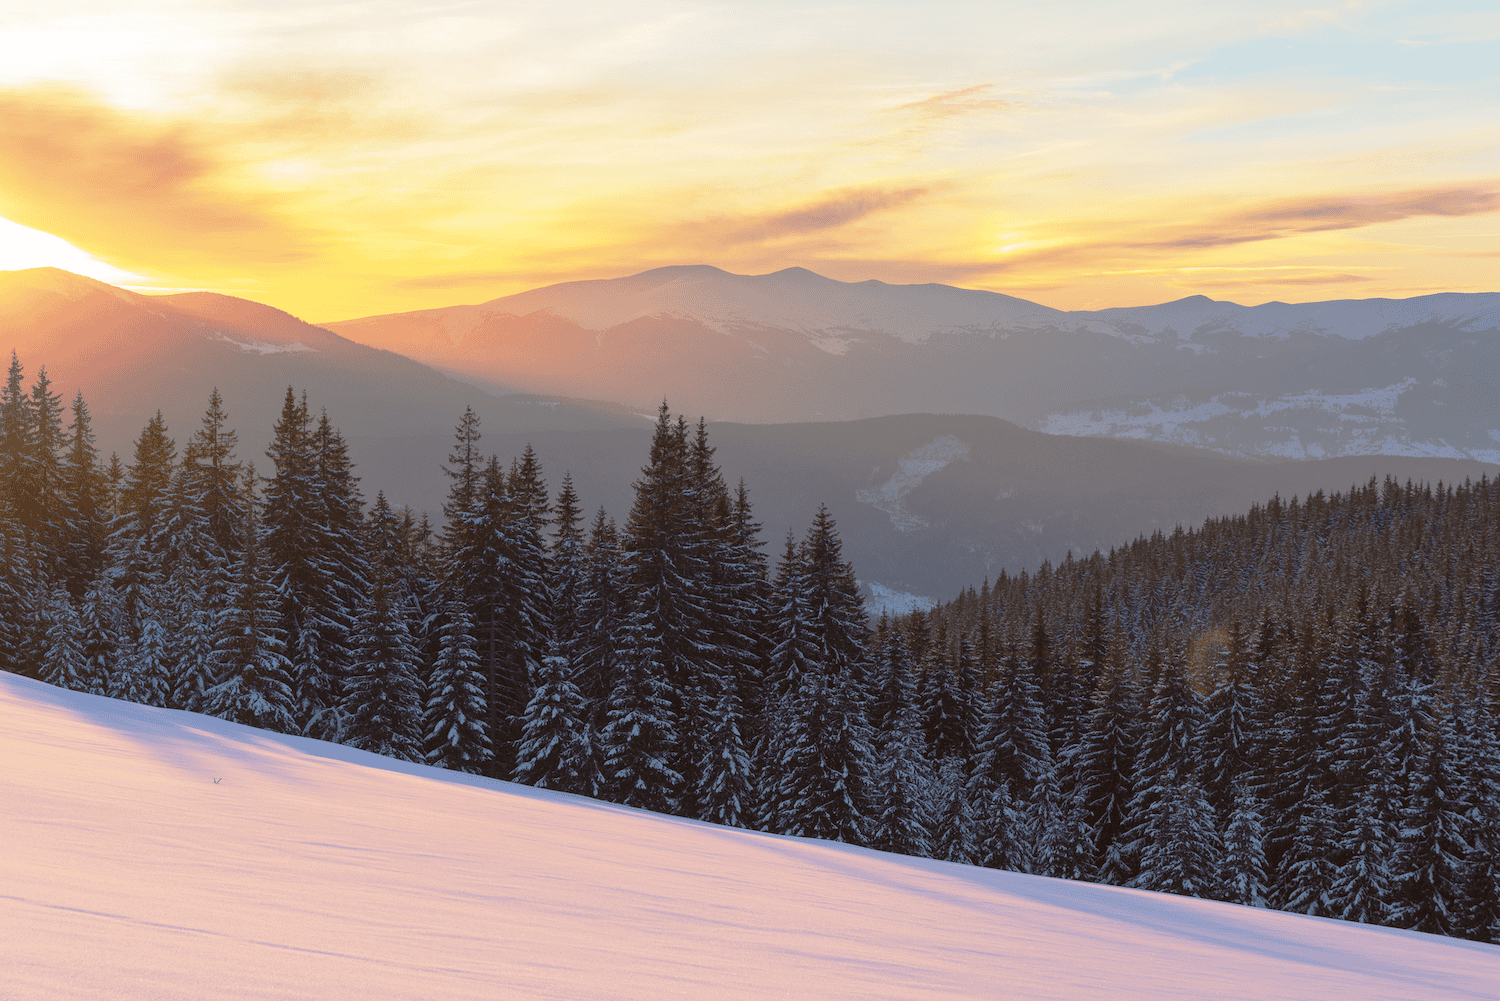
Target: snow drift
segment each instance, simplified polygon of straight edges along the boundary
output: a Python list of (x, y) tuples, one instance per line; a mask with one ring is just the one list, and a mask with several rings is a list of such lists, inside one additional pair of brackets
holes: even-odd
[(18, 998), (940, 998), (1249, 998), (1491, 999), (1500, 980), (1500, 948), (1401, 931), (894, 856), (846, 846), (727, 829), (388, 760), (332, 744), (258, 731), (212, 718), (103, 699), (0, 673), (0, 953), (4, 958), (0, 995)]

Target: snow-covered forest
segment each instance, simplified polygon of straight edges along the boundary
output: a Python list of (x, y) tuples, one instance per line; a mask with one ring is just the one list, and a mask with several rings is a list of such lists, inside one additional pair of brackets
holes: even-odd
[(484, 453), (477, 417), (464, 414), (443, 467), (450, 482), (441, 524), (363, 496), (340, 431), (289, 388), (263, 472), (244, 462), (217, 392), (181, 452), (159, 414), (142, 430), (131, 462), (98, 460), (81, 394), (67, 412), (42, 370), (28, 391), (15, 357), (0, 402), (0, 667), (61, 686), (339, 742), (382, 754), (708, 821), (1019, 871), (1120, 884), (1500, 942), (1500, 762), (1495, 727), (1500, 485), (1378, 487), (1263, 508), (966, 592), (955, 603), (872, 628), (826, 509), (773, 560), (766, 555), (745, 484), (726, 485), (705, 432), (661, 408), (631, 509), (618, 526), (603, 509), (590, 516), (566, 475), (554, 496), (531, 449), (507, 464)]

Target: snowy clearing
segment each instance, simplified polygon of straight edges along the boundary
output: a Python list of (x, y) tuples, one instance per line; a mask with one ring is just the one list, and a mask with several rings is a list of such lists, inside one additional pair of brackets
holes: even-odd
[(0, 952), (5, 970), (0, 996), (20, 998), (758, 998), (946, 998), (1167, 999), (1232, 998), (1489, 999), (1500, 982), (1500, 948), (1400, 931), (895, 856), (839, 845), (726, 829), (391, 761), (344, 747), (253, 730), (212, 718), (103, 699), (0, 673), (0, 845)]

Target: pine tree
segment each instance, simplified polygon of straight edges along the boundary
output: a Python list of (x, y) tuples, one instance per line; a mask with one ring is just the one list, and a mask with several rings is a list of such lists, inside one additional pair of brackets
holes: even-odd
[(227, 426), (228, 418), (219, 392), (216, 387), (212, 392), (200, 426), (184, 452), (184, 468), (187, 474), (187, 490), (203, 519), (218, 555), (227, 561), (236, 558), (243, 545), (244, 505), (239, 488), (244, 464), (236, 460), (237, 432)]
[(399, 579), (387, 569), (377, 575), (372, 592), (360, 614), (355, 634), (359, 637), (349, 672), (344, 698), (344, 743), (396, 759), (417, 762), (424, 760), (423, 710), (418, 654), (410, 634), (409, 613)]
[(343, 441), (324, 414), (315, 430), (304, 398), (300, 402), (289, 386), (267, 455), (274, 464), (274, 474), (265, 480), (262, 550), (290, 666), (294, 697), (294, 715), (300, 733), (325, 739), (338, 740), (342, 730), (343, 688), (349, 666), (356, 597), (368, 586), (359, 552), (359, 495)]
[(1395, 847), (1388, 818), (1389, 804), (1383, 800), (1379, 786), (1365, 789), (1358, 799), (1344, 847), (1337, 855), (1344, 861), (1339, 867), (1329, 894), (1329, 914), (1346, 920), (1374, 924), (1388, 924), (1391, 918), (1390, 899), (1392, 881), (1390, 869)]
[(1257, 695), (1253, 686), (1254, 666), (1249, 660), (1249, 640), (1238, 620), (1233, 620), (1228, 628), (1227, 645), (1223, 658), (1215, 667), (1217, 684), (1207, 703), (1203, 731), (1197, 742), (1204, 750), (1204, 787), (1217, 813), (1226, 816), (1233, 807), (1234, 788), (1238, 782), (1250, 781), (1259, 763), (1253, 728)]
[(1026, 822), (1016, 798), (1007, 783), (994, 784), (982, 781), (976, 782), (971, 776), (969, 798), (976, 821), (974, 862), (989, 868), (1022, 872), (1030, 871), (1032, 861)]
[(571, 677), (571, 667), (566, 657), (553, 652), (544, 658), (532, 681), (534, 692), (526, 707), (514, 771), (515, 782), (587, 796), (598, 795), (601, 778), (586, 705)]
[(207, 692), (221, 680), (215, 675), (214, 646), (217, 623), (230, 587), (225, 584), (223, 597), (216, 596), (204, 579), (204, 574), (195, 571), (176, 576), (164, 595), (171, 609), (169, 616), (173, 623), (173, 640), (175, 667), (168, 704), (172, 708), (201, 712)]
[(766, 680), (767, 698), (773, 701), (789, 699), (806, 684), (821, 678), (823, 665), (812, 622), (811, 600), (802, 555), (793, 536), (789, 531), (777, 575), (771, 624), (772, 646)]
[(946, 638), (940, 630), (939, 638), (931, 647), (924, 671), (923, 700), (922, 708), (924, 735), (933, 758), (938, 761), (955, 756), (966, 761), (971, 751), (972, 743), (968, 730), (968, 714)]
[(870, 847), (900, 854), (925, 857), (934, 855), (933, 838), (934, 820), (927, 806), (925, 791), (933, 783), (915, 731), (916, 723), (910, 707), (901, 711), (889, 728), (881, 731), (883, 742), (878, 758), (876, 777), (878, 810), (870, 840)]
[(66, 579), (68, 539), (71, 519), (62, 458), (64, 443), (61, 398), (51, 391), (51, 382), (44, 365), (38, 372), (31, 394), (30, 416), (32, 421), (29, 437), (30, 454), (21, 499), (21, 515), (23, 522), (32, 525), (36, 535), (35, 546), (44, 577), (49, 580)]
[(59, 587), (52, 592), (48, 613), (51, 625), (47, 633), (47, 650), (40, 666), (40, 679), (57, 687), (87, 692), (91, 688), (88, 667), (81, 643), (83, 630), (72, 601), (65, 588)]
[(1052, 768), (1050, 743), (1031, 663), (1016, 655), (1015, 644), (1010, 643), (984, 717), (984, 726), (970, 779), (972, 799), (980, 803), (996, 790), (1005, 790), (1005, 798), (1028, 799), (1031, 791)]
[(1189, 896), (1216, 898), (1224, 895), (1220, 877), (1223, 848), (1206, 794), (1195, 779), (1187, 778), (1163, 789), (1152, 804), (1141, 859), (1141, 870), (1133, 884), (1140, 888)]
[(80, 390), (72, 404), (72, 420), (69, 431), (70, 446), (64, 467), (64, 509), (69, 517), (63, 556), (66, 576), (70, 592), (80, 598), (101, 569), (110, 513), (107, 508), (103, 473), (99, 470), (90, 413)]
[(445, 609), (445, 621), (440, 628), (440, 649), (428, 683), (429, 696), (425, 709), (426, 761), (438, 767), (479, 774), (488, 770), (493, 754), (487, 723), (489, 714), (485, 701), (485, 680), (476, 646), (473, 621), (468, 609), (455, 599), (450, 601)]
[(297, 732), (289, 661), (285, 654), (285, 635), (280, 629), (261, 565), (254, 500), (247, 506), (246, 545), (240, 556), (235, 582), (228, 605), (219, 620), (215, 638), (213, 661), (214, 673), (221, 681), (203, 695), (203, 712), (246, 725), (286, 733)]
[(114, 594), (107, 581), (101, 579), (94, 582), (85, 594), (80, 615), (81, 645), (86, 667), (87, 689), (91, 694), (104, 695), (109, 693), (119, 661), (119, 637), (117, 625), (118, 612)]
[(550, 591), (552, 596), (551, 629), (561, 654), (576, 664), (580, 641), (580, 608), (586, 581), (588, 565), (579, 500), (569, 472), (564, 477), (554, 508), (554, 531), (548, 560)]
[(754, 784), (751, 756), (741, 731), (742, 709), (734, 677), (729, 677), (720, 686), (709, 719), (709, 728), (705, 736), (703, 758), (699, 764), (697, 798), (700, 819), (725, 826), (748, 828), (756, 826), (754, 812)]
[(832, 675), (851, 677), (856, 683), (863, 684), (867, 668), (865, 642), (869, 626), (852, 565), (843, 559), (841, 542), (833, 519), (824, 504), (820, 506), (803, 544), (803, 561), (814, 636), (821, 651), (824, 671)]
[(1272, 906), (1278, 909), (1319, 916), (1335, 916), (1332, 898), (1338, 874), (1334, 858), (1338, 836), (1334, 811), (1327, 802), (1321, 789), (1314, 786), (1311, 801), (1304, 805), (1291, 844), (1282, 858), (1271, 900)]
[(1268, 867), (1265, 852), (1261, 807), (1244, 782), (1236, 784), (1232, 805), (1224, 835), (1224, 849), (1221, 879), (1224, 900), (1246, 906), (1266, 907), (1268, 900)]
[(617, 530), (601, 506), (593, 522), (586, 551), (587, 569), (579, 600), (576, 652), (576, 682), (587, 703), (596, 709), (593, 719), (595, 732), (603, 728), (604, 706), (618, 681), (619, 649), (627, 614), (625, 590)]
[(859, 703), (854, 679), (833, 677), (806, 683), (790, 705), (792, 717), (779, 764), (781, 776), (781, 821), (785, 834), (865, 845), (873, 801), (870, 790), (872, 754), (863, 708)]
[(704, 758), (704, 742), (717, 671), (709, 627), (711, 591), (706, 527), (698, 521), (692, 482), (687, 426), (681, 417), (674, 423), (664, 401), (659, 412), (648, 463), (634, 487), (635, 498), (626, 525), (625, 577), (639, 628), (650, 632), (651, 643), (634, 647), (639, 652), (651, 651), (654, 662), (649, 668), (659, 679), (672, 716), (672, 745), (662, 748), (664, 769), (682, 776), (683, 785), (670, 798), (688, 815), (696, 815), (697, 766)]
[[(1203, 793), (1198, 781), (1199, 763), (1195, 743), (1205, 724), (1202, 703), (1184, 674), (1185, 660), (1181, 650), (1173, 646), (1163, 658), (1161, 649), (1152, 649), (1146, 669), (1158, 677), (1149, 713), (1148, 728), (1137, 759), (1133, 795), (1128, 812), (1137, 824), (1125, 836), (1125, 860), (1141, 859), (1149, 846), (1160, 839), (1162, 830), (1175, 830), (1177, 812), (1192, 816), (1197, 804), (1180, 805), (1189, 782), (1194, 796)], [(1169, 798), (1174, 805), (1164, 811), (1157, 809), (1157, 802)]]
[(1427, 757), (1418, 779), (1417, 796), (1406, 813), (1393, 902), (1393, 921), (1400, 926), (1440, 935), (1451, 935), (1462, 918), (1462, 863), (1468, 851), (1465, 835), (1468, 824), (1461, 811), (1463, 791), (1455, 753), (1454, 715), (1449, 712), (1432, 727)]
[(678, 808), (684, 776), (671, 765), (677, 741), (676, 723), (664, 670), (659, 638), (651, 629), (647, 616), (633, 611), (623, 632), (616, 684), (607, 702), (604, 727), (599, 737), (606, 796), (627, 806), (669, 814)]
[(1096, 849), (1101, 859), (1109, 858), (1110, 849), (1126, 831), (1130, 818), (1129, 806), (1135, 792), (1132, 781), (1135, 770), (1140, 709), (1134, 684), (1122, 663), (1123, 655), (1112, 652), (1102, 670), (1087, 723), (1074, 756), (1075, 790), (1081, 799), (1087, 822), (1094, 833)]
[(970, 801), (969, 791), (961, 762), (951, 757), (945, 764), (937, 788), (942, 791), (942, 809), (935, 823), (932, 844), (932, 857), (963, 864), (973, 864), (978, 850), (975, 812)]

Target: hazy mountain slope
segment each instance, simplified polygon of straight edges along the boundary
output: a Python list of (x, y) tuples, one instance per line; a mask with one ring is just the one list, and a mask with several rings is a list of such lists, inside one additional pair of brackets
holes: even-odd
[(689, 411), (721, 419), (758, 422), (846, 419), (908, 412), (975, 413), (996, 416), (1055, 433), (1171, 441), (1244, 456), (1316, 457), (1384, 453), (1500, 461), (1500, 398), (1489, 389), (1500, 379), (1500, 293), (1245, 306), (1196, 297), (1154, 306), (1068, 313), (998, 294), (934, 285), (836, 282), (797, 268), (762, 276), (732, 275), (710, 267), (676, 267), (610, 280), (566, 283), (473, 305), (326, 324), (354, 340), (386, 348), (493, 386), (648, 404), (665, 394)]
[(826, 502), (838, 520), (846, 548), (862, 579), (920, 595), (947, 596), (962, 584), (1064, 558), (1116, 546), (1152, 530), (1196, 525), (1207, 517), (1239, 513), (1279, 492), (1283, 497), (1348, 488), (1373, 476), (1433, 482), (1500, 474), (1500, 467), (1470, 461), (1382, 456), (1349, 457), (1312, 462), (1246, 462), (1199, 450), (1147, 443), (1043, 435), (988, 416), (904, 415), (852, 422), (784, 425), (712, 424), (710, 434), (728, 476), (746, 476), (774, 546), (789, 525), (801, 532), (818, 503)]
[(725, 829), (383, 759), (344, 747), (250, 729), (212, 718), (103, 699), (0, 673), (0, 802), (0, 885), (4, 885), (5, 992), (34, 1001), (77, 998), (394, 998), (888, 998), (1151, 999), (1246, 998), (1479, 999), (1500, 979), (1500, 949), (1409, 932), (902, 857), (839, 845)]
[(465, 405), (473, 405), (489, 429), (510, 428), (520, 433), (536, 430), (635, 429), (646, 422), (617, 406), (552, 400), (544, 407), (532, 398), (500, 399), (391, 352), (369, 348), (255, 302), (208, 293), (145, 297), (54, 269), (0, 273), (0, 351), (15, 349), (26, 369), (27, 386), (43, 365), (66, 403), (81, 388), (91, 408), (102, 454), (117, 450), (128, 463), (134, 438), (154, 411), (160, 407), (180, 448), (197, 428), (212, 388), (218, 387), (240, 441), (240, 458), (255, 461), (263, 474), (270, 472), (264, 452), (289, 385), (306, 394), (315, 414), (323, 407), (346, 435), (370, 497), (383, 487), (395, 503), (408, 502), (432, 508), (445, 489), (440, 468)]

